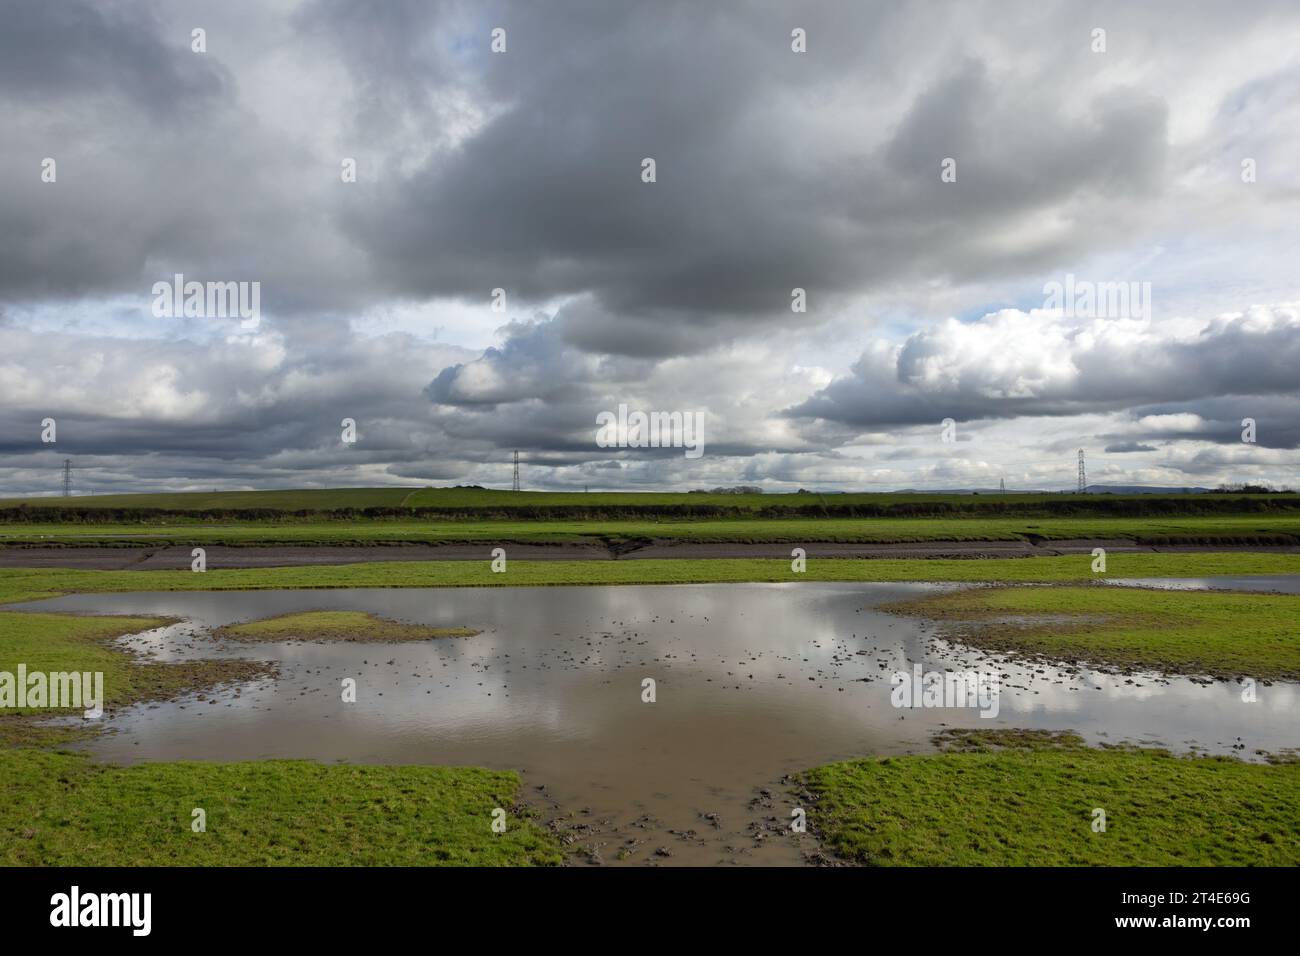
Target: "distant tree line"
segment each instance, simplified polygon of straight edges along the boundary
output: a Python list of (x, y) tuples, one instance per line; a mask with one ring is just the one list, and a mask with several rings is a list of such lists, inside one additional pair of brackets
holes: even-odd
[(1228, 494), (1290, 494), (1295, 493), (1288, 489), (1274, 489), (1268, 486), (1239, 483), (1220, 485), (1215, 489), (1215, 493)]

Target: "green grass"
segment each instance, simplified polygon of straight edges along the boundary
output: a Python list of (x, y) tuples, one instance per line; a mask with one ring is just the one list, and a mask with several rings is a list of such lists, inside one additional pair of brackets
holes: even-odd
[(626, 520), (409, 520), (196, 522), (170, 518), (155, 522), (87, 524), (0, 524), (0, 543), (134, 545), (161, 543), (189, 546), (281, 544), (310, 545), (495, 542), (552, 543), (648, 542), (655, 540), (691, 542), (776, 542), (796, 544), (809, 542), (896, 543), (939, 541), (1016, 541), (1035, 537), (1048, 540), (1101, 538), (1151, 542), (1269, 542), (1300, 537), (1300, 515), (1265, 514), (1166, 517), (1093, 517), (1059, 518), (971, 516), (934, 518), (762, 518)]
[[(0, 671), (15, 673), (20, 662), (31, 672), (103, 672), (105, 703), (110, 708), (143, 701), (166, 699), (184, 691), (206, 689), (221, 683), (253, 679), (268, 672), (261, 662), (232, 660), (158, 662), (136, 659), (133, 654), (111, 644), (117, 637), (147, 630), (168, 623), (165, 619), (142, 617), (88, 616), (0, 611)], [(49, 707), (6, 710), (5, 715), (68, 712)]]
[[(169, 699), (183, 693), (206, 691), (223, 684), (248, 681), (274, 673), (274, 667), (258, 661), (234, 660), (195, 660), (161, 662), (137, 659), (132, 653), (112, 643), (118, 637), (167, 624), (165, 619), (142, 617), (87, 616), (0, 611), (0, 670), (16, 675), (20, 664), (26, 665), (27, 673), (102, 672), (105, 710), (144, 701)], [(77, 716), (85, 709), (44, 707), (6, 708), (0, 714), (0, 747), (24, 744), (57, 744), (91, 735), (102, 727), (98, 722), (54, 727), (40, 725), (38, 718), (60, 715)]]
[[(252, 680), (274, 672), (274, 667), (254, 660), (192, 660), (169, 662), (142, 660), (112, 642), (118, 637), (167, 624), (165, 619), (142, 617), (103, 617), (0, 611), (0, 671), (16, 675), (21, 663), (29, 673), (102, 673), (105, 710), (143, 701), (168, 699), (186, 692), (206, 691), (223, 684)], [(37, 718), (60, 715), (79, 716), (85, 708), (29, 707), (8, 707), (0, 712), (0, 747), (22, 744), (59, 744), (90, 735), (102, 728), (98, 722), (52, 727), (42, 725)]]
[[(180, 866), (305, 865), (315, 866), (540, 865), (561, 863), (563, 857), (553, 836), (515, 809), (520, 784), (517, 774), (470, 768), (328, 765), (302, 761), (146, 764), (125, 768), (94, 763), (79, 755), (19, 749), (0, 753), (0, 866)], [(507, 811), (506, 833), (491, 832), (492, 811), (499, 807)], [(195, 807), (206, 811), (206, 832), (196, 833), (190, 828)]]
[[(26, 664), (28, 672), (103, 672), (106, 704), (118, 704), (136, 699), (151, 688), (152, 684), (144, 669), (135, 665), (130, 655), (110, 647), (110, 642), (117, 637), (158, 627), (168, 622), (164, 619), (141, 617), (89, 617), (32, 613), (6, 612), (0, 618), (0, 671), (16, 673), (19, 664)], [(30, 713), (57, 712), (52, 707), (7, 710), (7, 713)]]
[(1138, 669), (1230, 679), (1245, 676), (1270, 680), (1300, 680), (1300, 596), (1197, 591), (1166, 591), (1111, 587), (1016, 587), (973, 589), (939, 594), (888, 606), (889, 610), (956, 623), (951, 633), (962, 642), (990, 650), (1131, 670)]
[(434, 627), (399, 622), (379, 617), (371, 613), (355, 611), (312, 611), (287, 614), (221, 628), (214, 634), (217, 638), (244, 641), (287, 641), (406, 642), (451, 637), (471, 637), (481, 632), (469, 627)]
[[(963, 866), (1296, 866), (1300, 858), (1300, 764), (1258, 765), (1227, 758), (1175, 757), (1161, 750), (1093, 749), (1068, 743), (1064, 745), (851, 760), (816, 768), (802, 776), (815, 801), (807, 816), (827, 847), (843, 858), (870, 865)], [(1105, 810), (1106, 832), (1092, 832), (1094, 808)]]
[[(566, 586), (821, 581), (870, 582), (909, 581), (952, 581), (1063, 582), (1095, 580), (1089, 554), (1046, 558), (1016, 559), (808, 560), (806, 573), (794, 574), (787, 559), (675, 559), (620, 561), (509, 561), (505, 573), (492, 573), (487, 554), (482, 561), (374, 562), (346, 565), (244, 569), (133, 571), (96, 571), (60, 568), (0, 568), (0, 603), (30, 600), (58, 593), (366, 587)], [(1144, 553), (1112, 554), (1108, 557), (1108, 577), (1189, 577), (1227, 575), (1300, 573), (1299, 554), (1230, 552), (1173, 554)]]
[[(7, 613), (0, 614), (0, 671), (17, 676), (19, 665), (26, 665), (27, 673), (104, 673), (104, 700), (99, 702), (106, 708), (157, 695), (169, 696), (168, 689), (180, 676), (179, 670), (165, 666), (141, 666), (132, 662), (131, 655), (110, 646), (114, 638), (166, 624), (164, 619), (137, 617), (86, 617), (66, 615)], [(50, 727), (42, 721), (49, 716), (80, 716), (91, 704), (84, 702), (81, 708), (30, 707), (6, 707), (0, 711), (0, 747), (32, 744), (59, 745), (92, 736), (101, 726), (91, 721)]]

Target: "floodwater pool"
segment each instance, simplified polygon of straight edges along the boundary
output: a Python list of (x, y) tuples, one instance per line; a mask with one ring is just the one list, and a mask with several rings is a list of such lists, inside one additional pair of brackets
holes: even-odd
[[(577, 822), (606, 862), (645, 862), (661, 846), (672, 863), (798, 863), (806, 846), (787, 831), (793, 802), (782, 776), (840, 758), (927, 751), (931, 734), (946, 727), (1024, 727), (1078, 731), (1089, 741), (1126, 741), (1243, 756), (1297, 746), (1300, 700), (1295, 684), (1260, 686), (1257, 703), (1243, 703), (1238, 685), (1011, 662), (940, 638), (935, 624), (880, 611), (878, 606), (954, 585), (809, 583), (598, 587), (219, 591), (75, 595), (21, 606), (36, 611), (173, 616), (182, 622), (122, 640), (139, 652), (160, 659), (228, 656), (277, 661), (281, 676), (214, 695), (124, 709), (107, 721), (111, 732), (86, 745), (95, 757), (115, 762), (289, 758), (357, 762), (471, 765), (522, 771), (529, 800)], [(357, 610), (429, 625), (467, 625), (483, 630), (477, 637), (396, 644), (344, 643), (245, 644), (213, 641), (211, 629), (239, 621), (319, 608)], [(1000, 675), (998, 714), (990, 720), (969, 707), (899, 709), (891, 704), (891, 675), (917, 665), (936, 671), (990, 669)], [(342, 701), (341, 680), (357, 680), (357, 702)], [(644, 679), (655, 681), (655, 702), (643, 702)]]

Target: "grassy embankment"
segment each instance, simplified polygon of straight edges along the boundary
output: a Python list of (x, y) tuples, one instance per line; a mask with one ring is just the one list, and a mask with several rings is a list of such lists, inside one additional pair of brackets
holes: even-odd
[(1115, 538), (1152, 543), (1300, 543), (1300, 495), (1097, 495), (777, 494), (755, 495), (507, 492), (482, 489), (402, 489), (398, 488), (124, 495), (0, 500), (0, 541), (7, 543), (93, 542), (126, 546), (167, 542), (180, 545), (514, 542), (635, 544), (658, 540), (709, 542), (892, 542)]
[[(1091, 571), (1092, 558), (1086, 554), (1028, 559), (885, 559), (866, 561), (809, 558), (806, 572), (795, 573), (787, 559), (652, 559), (632, 561), (509, 561), (505, 573), (492, 573), (487, 555), (483, 561), (376, 562), (340, 565), (243, 569), (132, 571), (95, 571), (61, 568), (0, 568), (0, 603), (33, 600), (63, 593), (369, 587), (419, 587), (558, 586), (826, 581), (851, 582), (942, 581), (961, 582), (1086, 582), (1103, 577)], [(1107, 560), (1108, 577), (1193, 577), (1219, 575), (1300, 574), (1300, 554), (1231, 552), (1223, 553), (1112, 553)]]
[[(1084, 747), (1078, 737), (1031, 732), (1005, 734), (956, 732), (950, 738), (960, 752), (853, 760), (822, 766), (801, 775), (811, 803), (807, 818), (830, 850), (851, 861), (872, 865), (986, 866), (1235, 865), (1296, 866), (1300, 858), (1300, 763), (1248, 764), (1233, 758), (1178, 757), (1159, 750)], [(1105, 811), (1105, 832), (1093, 832), (1095, 809)]]
[(915, 543), (941, 541), (999, 541), (1091, 539), (1125, 540), (1143, 544), (1283, 544), (1300, 542), (1300, 515), (1246, 515), (1127, 518), (1105, 517), (1050, 518), (974, 516), (964, 517), (866, 518), (665, 518), (654, 520), (601, 519), (597, 520), (542, 519), (529, 521), (490, 519), (439, 520), (361, 519), (328, 521), (186, 521), (172, 517), (144, 522), (0, 524), (0, 544), (17, 545), (95, 544), (133, 547), (164, 544), (182, 546), (245, 545), (443, 544), (489, 542), (548, 544), (623, 544), (662, 541), (710, 543)]

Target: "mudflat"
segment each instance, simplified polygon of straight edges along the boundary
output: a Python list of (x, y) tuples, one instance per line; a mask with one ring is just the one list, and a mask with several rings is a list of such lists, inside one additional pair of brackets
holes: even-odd
[[(505, 541), (447, 544), (212, 546), (205, 549), (209, 566), (227, 568), (284, 567), (402, 561), (489, 561), (493, 547), (505, 547), (511, 560), (549, 561), (672, 559), (789, 558), (794, 545), (788, 542), (698, 542), (663, 540), (634, 545), (625, 543), (608, 546), (594, 543), (526, 544)], [(938, 541), (895, 543), (810, 542), (802, 545), (808, 558), (879, 559), (967, 559), (1047, 557), (1086, 553), (1099, 546), (1109, 552), (1158, 553), (1257, 552), (1300, 553), (1300, 546), (1230, 545), (1142, 545), (1126, 539), (1066, 539), (1037, 543), (1029, 541)], [(0, 568), (72, 568), (88, 570), (156, 570), (189, 569), (192, 559), (190, 546), (0, 546)]]

